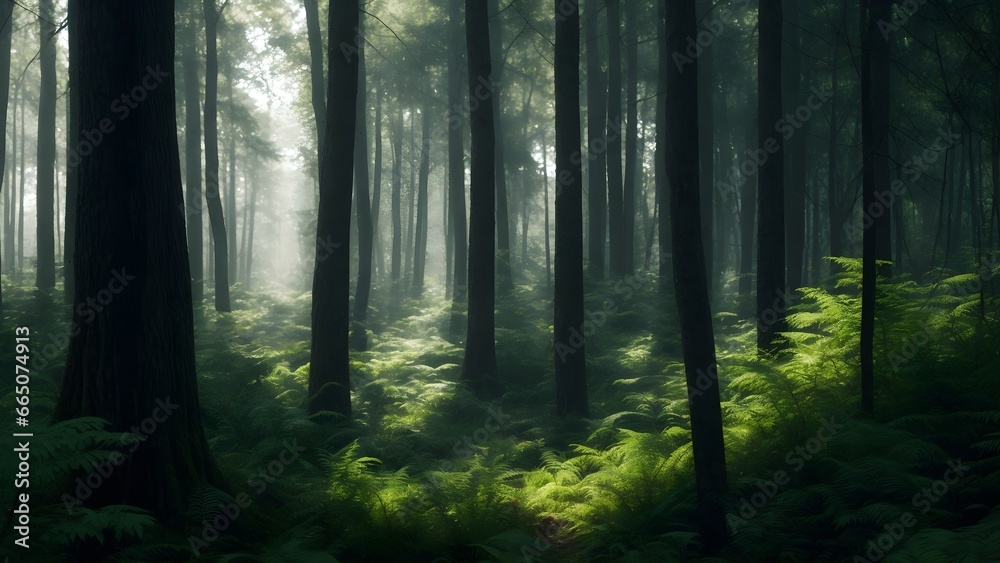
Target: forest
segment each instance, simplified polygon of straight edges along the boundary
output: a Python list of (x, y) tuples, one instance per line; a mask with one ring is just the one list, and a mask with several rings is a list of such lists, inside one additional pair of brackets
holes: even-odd
[(956, 0), (0, 0), (0, 211), (0, 427), (0, 556), (4, 561), (75, 562), (861, 562), (1000, 562), (1000, 1)]

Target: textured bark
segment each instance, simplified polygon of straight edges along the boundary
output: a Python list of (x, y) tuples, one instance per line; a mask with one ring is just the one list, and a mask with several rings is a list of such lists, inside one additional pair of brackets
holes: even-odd
[(37, 141), (36, 242), (37, 254), (36, 287), (40, 289), (49, 289), (55, 287), (55, 248), (54, 195), (56, 146), (56, 54), (55, 17), (52, 0), (40, 0), (39, 5), (40, 39), (39, 63), (41, 79), (39, 94)]
[(782, 347), (775, 334), (786, 330), (784, 296), (786, 275), (785, 271), (784, 154), (784, 140), (782, 135), (776, 133), (775, 126), (783, 116), (781, 83), (782, 17), (782, 0), (761, 0), (759, 12), (758, 87), (758, 150), (768, 153), (767, 160), (759, 168), (758, 202), (757, 305), (757, 350), (773, 353)]
[(215, 307), (218, 312), (227, 312), (231, 310), (229, 289), (228, 252), (227, 234), (221, 199), (219, 173), (218, 104), (218, 78), (219, 72), (217, 42), (218, 25), (221, 15), (216, 9), (215, 0), (204, 0), (204, 15), (206, 23), (206, 80), (204, 114), (204, 129), (206, 176), (205, 193), (209, 214), (214, 262)]
[(622, 142), (623, 125), (621, 108), (622, 102), (620, 7), (619, 0), (606, 0), (607, 10), (607, 30), (609, 46), (609, 77), (607, 102), (608, 118), (606, 134), (608, 177), (608, 200), (610, 255), (610, 272), (615, 276), (622, 276), (626, 274), (624, 266), (623, 223), (623, 187)]
[(485, 3), (480, 0), (466, 0), (466, 40), (468, 53), (471, 136), (471, 166), (469, 260), (468, 317), (465, 353), (461, 376), (462, 381), (470, 385), (478, 397), (484, 398), (495, 397), (499, 392), (495, 346), (494, 308), (495, 304), (495, 236), (495, 137), (492, 93), (481, 87), (483, 82), (490, 83), (492, 65), (490, 51), (488, 14)]
[(328, 17), (330, 33), (328, 56), (330, 68), (328, 86), (329, 97), (323, 155), (321, 161), (321, 179), (316, 241), (316, 257), (313, 282), (312, 333), (308, 390), (308, 413), (313, 414), (329, 411), (350, 422), (352, 418), (349, 360), (350, 298), (350, 222), (355, 144), (356, 108), (359, 81), (358, 28), (360, 16), (358, 0), (331, 0)]
[(605, 140), (607, 117), (607, 78), (602, 67), (600, 48), (601, 36), (598, 32), (598, 19), (601, 0), (587, 0), (584, 21), (587, 56), (587, 113), (588, 125), (587, 129), (588, 179), (588, 270), (593, 279), (603, 279), (605, 271), (605, 255), (607, 215), (607, 154)]
[[(68, 0), (67, 5), (68, 39), (68, 83), (67, 120), (66, 189), (63, 240), (63, 263), (64, 297), (66, 303), (72, 303), (75, 291), (74, 284), (75, 234), (76, 216), (76, 208), (78, 189), (78, 172), (79, 156), (76, 151), (80, 133), (79, 114), (79, 94), (77, 90), (80, 78), (79, 72), (78, 53), (79, 34), (73, 27), (73, 23), (77, 18), (79, 0)], [(5, 75), (2, 69), (0, 69), (0, 75)]]
[[(726, 464), (712, 320), (702, 238), (698, 160), (699, 135), (698, 114), (699, 97), (697, 73), (689, 66), (684, 73), (673, 64), (668, 69), (666, 169), (670, 177), (670, 210), (674, 244), (673, 249), (675, 296), (680, 322), (681, 338), (689, 400), (696, 489), (698, 498), (697, 517), (701, 540), (707, 552), (715, 552), (728, 540), (722, 500), (726, 494)], [(692, 2), (667, 2), (667, 37), (671, 52), (683, 52), (688, 38), (696, 35), (694, 6)]]
[[(873, 347), (875, 318), (877, 233), (874, 228), (864, 228), (863, 233), (861, 329), (859, 348), (861, 367), (861, 408), (864, 413), (872, 414), (874, 409), (874, 351)], [(873, 145), (871, 55), (875, 20), (871, 8), (871, 0), (859, 0), (862, 42), (861, 65), (861, 124), (864, 161), (862, 176), (863, 189), (862, 193), (863, 209), (868, 209), (868, 205), (877, 204), (875, 197), (876, 187), (874, 165), (872, 154)]]
[(578, 5), (575, 0), (555, 0), (556, 20), (555, 59), (555, 114), (557, 184), (555, 208), (556, 235), (555, 248), (554, 334), (555, 350), (556, 408), (558, 416), (589, 416), (586, 374), (585, 349), (582, 333), (584, 320), (582, 170), (580, 159), (575, 158), (581, 148), (579, 56), (580, 28)]
[(207, 485), (226, 488), (213, 459), (202, 428), (196, 376), (190, 278), (183, 214), (176, 212), (183, 204), (175, 109), (174, 66), (174, 1), (139, 3), (128, 0), (107, 0), (100, 2), (81, 2), (73, 26), (79, 31), (80, 97), (81, 130), (95, 130), (115, 98), (132, 89), (147, 76), (147, 67), (170, 72), (154, 90), (79, 164), (78, 220), (76, 225), (75, 302), (82, 303), (104, 292), (113, 295), (110, 303), (98, 312), (74, 309), (73, 322), (80, 332), (70, 340), (65, 376), (54, 415), (58, 421), (86, 415), (108, 419), (111, 431), (128, 432), (150, 417), (166, 417), (85, 502), (92, 507), (128, 504), (149, 510), (163, 522), (180, 521), (189, 496)]

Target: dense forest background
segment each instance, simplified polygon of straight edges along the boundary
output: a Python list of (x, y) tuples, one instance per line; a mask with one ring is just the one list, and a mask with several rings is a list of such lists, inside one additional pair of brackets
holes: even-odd
[(0, 2), (0, 110), (7, 125), (0, 145), (1, 409), (6, 436), (0, 462), (0, 554), (17, 561), (914, 561), (997, 561), (1000, 542), (1000, 3), (971, 0), (409, 0), (41, 0)]

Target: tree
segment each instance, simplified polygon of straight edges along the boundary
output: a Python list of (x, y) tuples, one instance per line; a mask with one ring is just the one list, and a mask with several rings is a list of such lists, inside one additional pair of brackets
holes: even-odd
[(607, 10), (607, 24), (610, 60), (607, 105), (608, 117), (606, 137), (608, 172), (608, 199), (610, 254), (610, 270), (613, 276), (625, 276), (623, 257), (623, 204), (622, 129), (622, 97), (620, 11), (619, 0), (606, 0)]
[[(204, 298), (203, 225), (202, 185), (201, 178), (202, 170), (200, 84), (198, 69), (197, 42), (198, 24), (197, 10), (187, 10), (188, 21), (183, 39), (182, 59), (184, 82), (185, 122), (186, 210), (188, 246), (189, 250), (193, 300), (196, 307), (200, 307)], [(189, 0), (183, 4), (190, 4), (192, 8), (196, 8), (197, 0)]]
[(349, 367), (350, 261), (350, 227), (357, 102), (360, 64), (358, 27), (360, 20), (359, 0), (331, 0), (329, 9), (328, 88), (328, 105), (324, 152), (321, 162), (319, 204), (316, 241), (316, 258), (313, 282), (312, 331), (308, 393), (308, 410), (311, 415), (329, 410), (351, 421), (350, 371)]
[(307, 29), (307, 36), (310, 54), (311, 102), (314, 112), (317, 135), (317, 146), (320, 160), (323, 154), (323, 147), (326, 125), (326, 89), (324, 83), (324, 73), (323, 44), (320, 26), (318, 0), (303, 0), (305, 10)]
[[(803, 286), (804, 255), (806, 236), (806, 203), (807, 139), (809, 135), (809, 120), (802, 122), (802, 128), (795, 134), (802, 137), (788, 144), (788, 158), (784, 161), (787, 178), (785, 219), (787, 252), (787, 284), (790, 289), (795, 290)], [(787, 46), (782, 53), (784, 61), (782, 69), (784, 75), (782, 95), (785, 115), (793, 114), (800, 105), (802, 90), (801, 51), (800, 14), (802, 7), (800, 3), (792, 2), (787, 5), (784, 30)]]
[(356, 132), (354, 165), (355, 169), (355, 184), (359, 242), (358, 247), (359, 256), (358, 275), (354, 305), (354, 323), (352, 331), (352, 348), (363, 351), (367, 349), (367, 312), (370, 298), (372, 278), (373, 241), (374, 235), (371, 204), (369, 193), (369, 143), (367, 129), (368, 114), (367, 109), (367, 74), (362, 20), (362, 25), (359, 29), (360, 36), (358, 48), (359, 65), (358, 90), (356, 105)]
[(183, 204), (175, 109), (174, 66), (174, 1), (139, 3), (128, 0), (110, 0), (99, 2), (79, 2), (71, 25), (79, 34), (79, 85), (81, 130), (97, 130), (113, 101), (150, 77), (160, 82), (102, 142), (79, 165), (78, 221), (76, 226), (75, 301), (81, 304), (96, 295), (109, 294), (112, 300), (99, 312), (74, 308), (73, 325), (80, 331), (70, 342), (64, 380), (54, 414), (57, 421), (89, 415), (108, 420), (112, 431), (127, 432), (150, 417), (166, 417), (86, 501), (91, 506), (128, 504), (151, 510), (156, 517), (167, 522), (180, 519), (187, 497), (207, 485), (225, 487), (203, 432), (196, 377), (191, 289), (183, 213), (176, 212)]
[[(79, 79), (78, 46), (79, 34), (73, 26), (69, 24), (68, 29), (68, 68), (68, 84), (69, 88), (67, 108), (67, 124), (66, 185), (63, 256), (64, 301), (72, 304), (74, 296), (74, 271), (76, 208), (78, 188), (78, 171), (79, 157), (75, 143), (79, 136), (79, 96), (78, 89)], [(74, 22), (77, 18), (79, 0), (67, 0), (67, 22)]]
[(412, 290), (414, 297), (420, 297), (423, 289), (427, 247), (428, 225), (428, 183), (430, 156), (430, 130), (431, 120), (429, 111), (426, 107), (422, 113), (422, 129), (421, 156), (418, 177), (417, 204)]
[(634, 258), (635, 236), (635, 212), (638, 178), (642, 163), (642, 153), (637, 147), (638, 141), (638, 66), (639, 62), (638, 51), (638, 3), (633, 1), (626, 4), (625, 13), (627, 73), (627, 97), (626, 101), (627, 115), (625, 154), (626, 160), (622, 206), (621, 273), (630, 275), (635, 269)]
[(229, 290), (228, 249), (227, 234), (221, 198), (219, 178), (218, 102), (218, 83), (219, 69), (217, 39), (221, 10), (216, 9), (215, 0), (203, 0), (206, 29), (206, 78), (204, 116), (204, 131), (206, 175), (206, 195), (214, 254), (215, 309), (220, 312), (231, 312)]
[[(715, 128), (714, 101), (716, 79), (713, 44), (708, 44), (698, 57), (697, 73), (698, 77), (698, 86), (702, 99), (699, 105), (699, 128), (701, 144), (699, 148), (701, 195), (701, 211), (702, 239), (705, 243), (704, 248), (706, 267), (711, 276), (714, 272), (714, 236), (713, 223)], [(698, 21), (701, 32), (705, 34), (707, 18), (714, 18), (712, 10), (714, 4), (713, 0), (696, 0)]]
[(461, 2), (454, 1), (449, 3), (448, 80), (448, 198), (454, 259), (453, 272), (452, 312), (449, 332), (454, 336), (461, 332), (462, 311), (467, 297), (467, 256), (468, 248), (465, 193), (464, 148), (461, 92), (462, 88), (461, 79), (462, 35), (463, 27)]
[(557, 186), (556, 190), (555, 219), (556, 226), (555, 251), (554, 329), (556, 393), (557, 414), (561, 417), (572, 415), (589, 417), (584, 343), (576, 340), (574, 333), (582, 340), (581, 331), (584, 323), (582, 169), (580, 159), (573, 157), (579, 153), (581, 145), (579, 63), (580, 18), (576, 0), (555, 0), (556, 33), (555, 50), (555, 113)]
[[(13, 11), (14, 5), (13, 0), (0, 0), (0, 77), (4, 77), (0, 86), (0, 116), (6, 124), (10, 94), (11, 45), (13, 25)], [(6, 176), (6, 160), (7, 152), (6, 135), (2, 135), (4, 139), (0, 139), (0, 188), (4, 183)], [(10, 237), (7, 217), (11, 205), (4, 205), (5, 213), (3, 228), (5, 236)], [(2, 289), (0, 289), (0, 314), (3, 310)], [(10, 262), (11, 256), (7, 252), (4, 257)], [(8, 193), (11, 188), (11, 184), (7, 183)], [(70, 4), (74, 4), (74, 0), (70, 0)]]
[(775, 134), (777, 125), (782, 118), (781, 72), (782, 0), (761, 0), (759, 10), (758, 84), (758, 150), (766, 153), (766, 160), (759, 168), (758, 200), (757, 313), (757, 343), (759, 351), (776, 352), (779, 348), (775, 334), (785, 330), (785, 306), (775, 306), (776, 299), (780, 305), (785, 289), (785, 233), (783, 156), (784, 148), (783, 135)]
[[(668, 67), (666, 169), (670, 179), (670, 209), (673, 238), (673, 265), (676, 303), (680, 319), (681, 338), (689, 400), (696, 486), (698, 498), (697, 516), (703, 543), (709, 551), (715, 551), (727, 540), (726, 523), (723, 508), (719, 501), (726, 492), (726, 465), (714, 340), (701, 228), (700, 191), (698, 163), (699, 133), (697, 108), (699, 104), (697, 71), (684, 72), (675, 64)], [(672, 52), (683, 52), (688, 38), (697, 35), (693, 2), (667, 2), (666, 17), (668, 49)]]
[(498, 393), (494, 319), (495, 291), (495, 230), (495, 174), (495, 139), (492, 91), (480, 87), (482, 83), (490, 83), (492, 65), (490, 51), (488, 11), (485, 3), (480, 0), (466, 0), (466, 39), (468, 54), (471, 137), (471, 162), (469, 258), (468, 318), (465, 353), (460, 380), (468, 383), (479, 397), (489, 397)]
[(40, 289), (49, 289), (55, 286), (54, 185), (55, 181), (56, 133), (56, 53), (55, 18), (52, 0), (39, 0), (39, 15), (41, 48), (39, 54), (41, 81), (39, 96), (37, 159), (37, 242), (37, 272), (36, 286)]
[[(508, 209), (508, 193), (506, 177), (506, 157), (505, 152), (506, 144), (503, 114), (504, 105), (503, 74), (505, 61), (497, 60), (492, 66), (492, 96), (494, 112), (493, 124), (496, 137), (495, 142), (495, 164), (494, 168), (496, 197), (497, 270), (498, 288), (503, 294), (513, 289), (513, 280), (510, 244), (510, 221)], [(488, 0), (488, 13), (493, 15), (489, 26), (491, 55), (500, 58), (504, 52), (502, 48), (502, 15), (499, 9), (497, 0)]]
[(391, 119), (391, 141), (393, 154), (391, 198), (392, 244), (391, 251), (391, 279), (394, 284), (400, 280), (401, 274), (402, 225), (401, 220), (401, 195), (402, 143), (402, 121), (401, 110), (397, 106)]
[[(657, 0), (657, 48), (658, 53), (656, 110), (655, 123), (654, 181), (657, 198), (661, 203), (669, 201), (669, 182), (666, 169), (667, 118), (666, 105), (667, 80), (669, 60), (669, 50), (666, 31), (666, 0)], [(670, 213), (660, 211), (657, 228), (660, 245), (658, 266), (659, 289), (661, 294), (666, 294), (672, 287), (673, 278), (672, 237), (670, 222)]]
[(589, 263), (588, 269), (592, 277), (599, 280), (604, 278), (607, 211), (607, 157), (605, 139), (607, 120), (607, 79), (603, 70), (600, 52), (600, 36), (598, 29), (599, 0), (587, 0), (584, 18), (587, 58), (587, 101), (588, 137), (587, 141), (588, 167), (588, 250)]

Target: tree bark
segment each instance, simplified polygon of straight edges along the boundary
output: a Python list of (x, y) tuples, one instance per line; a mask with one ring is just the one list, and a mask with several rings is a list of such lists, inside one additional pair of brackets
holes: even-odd
[(80, 2), (73, 27), (79, 31), (80, 97), (81, 130), (97, 129), (115, 98), (148, 78), (148, 67), (156, 70), (161, 81), (136, 108), (79, 163), (79, 182), (75, 302), (82, 303), (101, 293), (111, 293), (112, 301), (98, 312), (75, 307), (72, 320), (80, 332), (70, 340), (65, 376), (54, 414), (57, 421), (91, 415), (109, 420), (111, 431), (132, 432), (146, 419), (168, 417), (142, 440), (86, 502), (91, 507), (127, 504), (150, 510), (161, 522), (181, 521), (190, 495), (207, 485), (225, 488), (203, 432), (196, 375), (190, 276), (183, 214), (176, 212), (183, 204), (175, 109), (174, 58), (174, 1), (140, 3), (124, 0), (108, 0), (100, 2)]
[(367, 313), (371, 294), (374, 230), (369, 189), (369, 152), (367, 98), (368, 87), (367, 82), (366, 54), (364, 36), (363, 18), (359, 30), (361, 36), (358, 47), (359, 69), (356, 112), (355, 151), (354, 159), (357, 225), (358, 229), (358, 276), (354, 304), (354, 321), (351, 337), (351, 347), (356, 350), (363, 351), (368, 349), (367, 326)]
[[(10, 96), (10, 81), (11, 55), (14, 0), (0, 0), (0, 76), (9, 78), (1, 81), (0, 88), (0, 117), (3, 123), (7, 122), (8, 107)], [(0, 186), (6, 177), (7, 151), (6, 134), (0, 141)], [(4, 209), (4, 227), (5, 243), (10, 237), (10, 231), (7, 227), (10, 204), (5, 204)], [(0, 314), (4, 309), (2, 294), (2, 288), (0, 288)], [(7, 194), (10, 190), (12, 182), (8, 182), (7, 192), (2, 193), (6, 203)], [(9, 262), (11, 258), (5, 247), (4, 259)], [(69, 0), (71, 9), (76, 0)]]
[(431, 121), (429, 108), (424, 108), (422, 119), (422, 133), (420, 166), (418, 176), (417, 206), (412, 290), (414, 298), (418, 298), (422, 295), (424, 280), (427, 248), (428, 226), (428, 184), (430, 153), (430, 127)]
[[(785, 162), (785, 172), (788, 176), (786, 191), (785, 236), (787, 247), (787, 284), (790, 289), (795, 290), (803, 286), (803, 276), (805, 243), (806, 195), (807, 148), (809, 135), (809, 120), (803, 122), (801, 128), (795, 132), (796, 139), (788, 144), (788, 158)], [(785, 114), (793, 114), (801, 103), (802, 87), (804, 83), (802, 79), (800, 19), (801, 3), (789, 1), (784, 12), (786, 16), (783, 32), (786, 38), (785, 45), (782, 52), (784, 61), (783, 102)]]
[(204, 120), (204, 131), (206, 174), (206, 196), (212, 235), (212, 244), (214, 256), (215, 307), (218, 312), (231, 312), (229, 290), (228, 251), (227, 235), (221, 199), (219, 176), (218, 105), (218, 78), (219, 72), (217, 42), (218, 25), (222, 14), (216, 10), (215, 0), (204, 0), (204, 14), (206, 25), (206, 78)]
[[(689, 400), (696, 487), (698, 499), (697, 518), (703, 544), (708, 552), (716, 552), (727, 540), (726, 520), (720, 500), (726, 495), (726, 464), (713, 330), (701, 228), (700, 183), (698, 166), (699, 136), (698, 110), (699, 98), (697, 72), (689, 67), (687, 72), (671, 64), (668, 68), (666, 169), (670, 176), (670, 210), (674, 244), (672, 253), (676, 304), (680, 320), (681, 338)], [(694, 2), (667, 2), (667, 40), (671, 52), (683, 52), (688, 38), (697, 35)]]
[(462, 18), (462, 3), (454, 1), (449, 3), (448, 103), (448, 193), (454, 256), (453, 273), (452, 312), (449, 331), (453, 337), (461, 334), (467, 297), (468, 253), (465, 189), (464, 140), (463, 134), (464, 122), (462, 115), (462, 87), (461, 76), (463, 23)]
[[(200, 80), (198, 72), (197, 39), (198, 27), (197, 8), (197, 0), (188, 0), (191, 9), (187, 11), (188, 21), (183, 39), (182, 62), (184, 78), (185, 112), (185, 134), (186, 200), (185, 215), (187, 222), (187, 232), (192, 280), (192, 296), (195, 307), (200, 308), (204, 298), (204, 259), (202, 187), (202, 152), (200, 90)], [(67, 221), (67, 231), (71, 228)], [(70, 67), (72, 73), (73, 63)]]
[(626, 275), (633, 273), (635, 269), (635, 223), (638, 176), (642, 161), (641, 151), (637, 149), (638, 139), (638, 11), (638, 3), (633, 1), (626, 4), (625, 17), (627, 71), (627, 97), (626, 101), (627, 117), (625, 152), (625, 166), (622, 208), (622, 243), (621, 272)]
[(619, 0), (606, 0), (607, 12), (607, 28), (609, 47), (608, 117), (606, 136), (608, 171), (608, 201), (610, 252), (610, 270), (613, 276), (626, 275), (624, 257), (623, 194), (622, 142), (622, 98), (620, 10)]
[(41, 46), (39, 53), (39, 58), (41, 81), (39, 95), (37, 140), (36, 245), (36, 275), (36, 288), (41, 289), (52, 289), (55, 285), (54, 184), (55, 180), (56, 134), (56, 52), (55, 17), (52, 0), (40, 0), (39, 7), (40, 38)]
[(606, 144), (607, 108), (607, 78), (602, 67), (600, 48), (601, 37), (598, 32), (599, 0), (587, 0), (584, 17), (587, 51), (587, 109), (588, 129), (587, 133), (588, 177), (588, 271), (595, 280), (604, 279), (607, 212), (607, 148)]
[(462, 381), (470, 385), (479, 398), (489, 398), (497, 396), (499, 392), (495, 346), (494, 308), (495, 304), (495, 238), (495, 138), (492, 92), (481, 87), (482, 82), (490, 83), (492, 72), (490, 49), (488, 11), (482, 0), (466, 0), (466, 40), (468, 53), (471, 136), (471, 173), (470, 208), (468, 315), (465, 355), (461, 375)]
[(359, 80), (359, 34), (360, 13), (358, 0), (331, 0), (328, 17), (330, 36), (328, 54), (329, 67), (327, 121), (320, 175), (321, 179), (316, 241), (316, 257), (313, 282), (312, 334), (308, 391), (308, 413), (315, 414), (328, 411), (349, 422), (352, 418), (349, 360), (350, 298), (350, 222), (355, 144), (356, 110)]
[(327, 115), (326, 98), (326, 88), (324, 82), (323, 44), (320, 24), (318, 0), (303, 0), (305, 9), (307, 33), (310, 55), (311, 101), (314, 113), (317, 136), (318, 158), (321, 159), (324, 152), (323, 144), (325, 135)]
[(504, 107), (503, 72), (505, 61), (499, 59), (503, 54), (502, 37), (503, 26), (497, 0), (487, 0), (488, 12), (491, 16), (489, 28), (491, 56), (498, 58), (492, 66), (491, 84), (494, 116), (493, 123), (495, 134), (495, 165), (494, 169), (496, 192), (496, 228), (497, 262), (496, 271), (498, 290), (503, 294), (513, 290), (513, 279), (511, 257), (509, 198), (506, 178), (505, 157), (505, 148), (506, 144), (503, 114)]
[(402, 118), (399, 107), (395, 107), (391, 127), (391, 141), (393, 153), (391, 199), (392, 238), (391, 259), (391, 280), (394, 286), (401, 278), (401, 256), (402, 239), (401, 216), (401, 177), (402, 155)]
[[(669, 53), (667, 38), (666, 11), (666, 0), (657, 0), (658, 23), (657, 28), (658, 59), (657, 82), (655, 142), (656, 148), (654, 154), (655, 164), (655, 186), (657, 197), (661, 203), (669, 201), (669, 181), (666, 169), (667, 119), (666, 104), (667, 100)], [(673, 289), (672, 229), (670, 223), (670, 213), (661, 211), (657, 224), (658, 234), (660, 243), (658, 264), (659, 292), (665, 296)]]
[[(714, 65), (714, 45), (709, 43), (698, 57), (697, 71), (699, 92), (702, 98), (698, 107), (699, 111), (698, 122), (701, 143), (699, 147), (702, 239), (704, 243), (705, 262), (710, 281), (709, 290), (716, 281), (712, 279), (714, 272), (714, 234), (713, 222), (715, 130), (714, 103), (716, 88), (716, 81)], [(714, 2), (710, 0), (696, 0), (699, 30), (707, 30), (705, 19), (717, 17), (712, 10)]]

